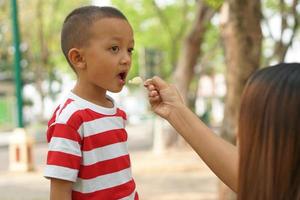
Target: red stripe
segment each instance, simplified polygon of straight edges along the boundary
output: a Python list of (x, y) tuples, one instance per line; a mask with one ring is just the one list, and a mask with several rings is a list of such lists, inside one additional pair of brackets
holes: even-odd
[(82, 117), (83, 122), (87, 122), (106, 117), (122, 117), (124, 119), (125, 115), (126, 116), (125, 112), (118, 109), (117, 108), (117, 112), (115, 114), (111, 115), (104, 114), (98, 113), (88, 108), (87, 109), (81, 110), (79, 110), (80, 114)]
[(122, 117), (125, 121), (126, 119), (126, 113), (123, 111), (119, 109), (118, 108), (116, 114), (110, 115), (98, 113), (88, 108), (85, 109), (76, 111), (70, 118), (68, 121), (70, 121), (73, 116), (79, 115), (81, 118), (82, 122), (87, 122), (106, 117)]
[(56, 113), (60, 107), (59, 105), (55, 110), (52, 116), (48, 122), (48, 126), (49, 126), (53, 123), (55, 122), (56, 117)]
[(62, 113), (62, 112), (67, 106), (68, 105), (73, 101), (75, 101), (71, 99), (67, 99), (62, 108), (58, 114), (58, 115)]
[[(107, 115), (99, 113), (96, 112), (88, 108), (81, 110), (75, 110), (75, 112), (68, 118), (70, 119), (66, 119), (66, 124), (75, 130), (78, 130), (82, 123), (87, 122), (106, 117), (122, 117), (125, 121), (126, 119), (126, 113), (123, 111), (119, 109), (117, 109), (117, 111), (115, 114), (111, 115)], [(56, 118), (59, 118), (59, 114), (60, 116), (66, 109), (70, 104), (70, 103), (74, 101), (75, 100), (69, 99), (67, 99), (59, 113), (58, 114), (59, 106), (56, 110), (54, 114), (50, 120), (48, 124), (48, 126), (49, 126), (54, 123)], [(76, 108), (77, 107), (73, 108), (76, 109)]]
[(48, 128), (47, 133), (47, 138), (49, 143), (52, 137), (59, 137), (72, 140), (77, 142), (80, 143), (81, 143), (81, 137), (78, 132), (69, 126), (65, 124), (56, 124)]
[(49, 151), (47, 157), (47, 165), (55, 165), (69, 168), (74, 169), (79, 169), (80, 167), (81, 161), (81, 157), (79, 156), (74, 155), (61, 152), (55, 151)]
[(127, 120), (127, 116), (125, 112), (126, 111), (120, 110), (122, 109), (117, 108), (117, 115), (120, 116), (125, 120)]
[(84, 137), (84, 142), (83, 140), (82, 149), (83, 151), (87, 151), (101, 147), (112, 144), (116, 143), (123, 142), (127, 141), (127, 133), (125, 129), (115, 129), (117, 130), (112, 130), (104, 132), (86, 137)]
[(125, 169), (130, 168), (130, 160), (129, 155), (125, 155), (117, 158), (112, 159), (99, 162), (92, 165), (86, 166), (81, 166), (80, 173), (79, 171), (78, 177), (82, 178), (83, 179), (89, 179), (97, 177), (103, 175), (112, 173)]
[(77, 111), (73, 113), (67, 121), (66, 124), (71, 127), (75, 130), (78, 130), (79, 128), (82, 124), (84, 122), (82, 118), (82, 112), (81, 110), (77, 110)]
[(135, 194), (134, 200), (139, 200), (139, 197), (137, 191)]
[[(56, 109), (52, 117), (48, 123), (48, 128), (51, 124), (55, 123), (57, 117), (58, 119), (59, 117), (71, 102), (75, 101), (71, 99), (67, 99), (64, 104), (60, 106)], [(67, 124), (76, 130), (78, 129), (82, 122), (81, 118), (80, 120), (80, 116), (81, 115), (75, 114), (79, 112), (77, 111), (75, 112), (74, 112), (70, 118), (65, 121), (68, 121), (69, 123), (67, 123)], [(72, 117), (72, 121), (70, 122), (70, 120)], [(61, 110), (60, 108), (62, 106)], [(59, 109), (59, 113), (58, 111)], [(80, 113), (80, 110), (79, 111)]]
[(72, 200), (117, 200), (126, 197), (130, 195), (134, 192), (135, 188), (135, 182), (132, 180), (124, 184), (110, 188), (90, 193), (82, 193), (74, 191), (72, 193)]
[[(62, 104), (57, 107), (54, 112), (51, 118), (48, 123), (48, 127), (55, 122), (57, 115), (58, 117), (61, 113), (67, 106), (68, 105), (74, 100), (71, 99), (67, 99), (65, 103), (62, 105)], [(58, 114), (58, 110), (60, 109), (60, 111)]]
[(83, 110), (78, 110), (72, 114), (68, 120), (67, 119), (67, 124), (76, 130), (78, 130), (82, 124), (82, 123), (87, 122), (94, 121), (94, 120), (103, 118), (108, 117), (122, 117), (124, 120), (123, 116), (120, 115), (120, 113), (117, 113), (113, 115), (106, 115), (98, 113), (90, 109), (85, 109)]
[(96, 119), (98, 119), (109, 116), (116, 116), (114, 115), (107, 115), (99, 113), (96, 112), (88, 108), (87, 108), (83, 110), (79, 110), (80, 112), (80, 114), (82, 117), (83, 122), (87, 122), (92, 121)]
[[(88, 108), (84, 109), (75, 111), (73, 115), (67, 121), (73, 121), (73, 119), (71, 120), (71, 118), (80, 116), (81, 120), (81, 123), (90, 121), (101, 118), (106, 117), (121, 116), (125, 121), (127, 118), (126, 113), (122, 110), (118, 108), (116, 113), (112, 115), (110, 115), (98, 113)], [(73, 99), (67, 99), (59, 113), (57, 113), (57, 112), (60, 107), (60, 106), (56, 108), (54, 114), (50, 120), (48, 125), (51, 125), (55, 120), (57, 115), (60, 115), (67, 107), (70, 103), (74, 101)], [(77, 121), (76, 119), (75, 121)], [(79, 129), (79, 126), (78, 127)]]

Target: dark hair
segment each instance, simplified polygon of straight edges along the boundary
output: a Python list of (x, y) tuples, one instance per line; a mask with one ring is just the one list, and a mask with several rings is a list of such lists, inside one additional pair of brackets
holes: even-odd
[(300, 199), (300, 63), (282, 63), (275, 66), (265, 68), (253, 74), (247, 83), (242, 97), (239, 121), (239, 148), (240, 152), (239, 165), (239, 170), (238, 199), (243, 200), (281, 200)]
[(69, 64), (73, 67), (68, 58), (68, 53), (71, 48), (77, 47), (81, 47), (87, 44), (90, 37), (89, 29), (94, 22), (100, 19), (105, 18), (118, 18), (123, 19), (127, 21), (127, 19), (122, 12), (115, 8), (111, 7), (86, 6), (85, 6), (78, 8), (74, 9), (65, 19), (63, 25), (61, 35), (61, 47), (64, 54)]

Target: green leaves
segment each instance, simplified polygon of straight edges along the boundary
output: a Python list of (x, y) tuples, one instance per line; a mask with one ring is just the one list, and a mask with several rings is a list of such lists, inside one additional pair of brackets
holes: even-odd
[(213, 8), (217, 10), (221, 7), (224, 2), (224, 0), (205, 0), (206, 3)]
[(186, 1), (188, 0), (166, 2), (150, 0), (112, 0), (112, 3), (125, 14), (132, 25), (135, 32), (135, 41), (136, 45), (135, 48), (133, 64), (130, 76), (131, 77), (138, 75), (141, 65), (141, 60), (143, 60), (142, 53), (145, 48), (148, 49), (155, 50), (163, 54), (163, 58), (160, 62), (158, 68), (157, 73), (164, 77), (169, 76), (176, 64), (180, 47), (184, 36), (192, 21), (195, 15), (195, 1)]

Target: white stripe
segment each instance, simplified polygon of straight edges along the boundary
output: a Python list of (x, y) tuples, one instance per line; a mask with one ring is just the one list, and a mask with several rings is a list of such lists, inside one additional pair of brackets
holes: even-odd
[(65, 105), (61, 105), (63, 110), (62, 111), (61, 113), (57, 113), (55, 123), (61, 123), (66, 124), (67, 122), (74, 113), (79, 110), (78, 105), (77, 107), (75, 103), (74, 102), (75, 101), (70, 102), (64, 109), (63, 106)]
[[(55, 121), (56, 121), (58, 116), (60, 112), (63, 107), (63, 105), (59, 105), (58, 109), (57, 110), (54, 114), (55, 114)], [(65, 101), (64, 100), (64, 102), (65, 102)]]
[[(55, 120), (49, 127), (53, 126), (57, 124), (67, 124), (67, 123), (70, 118), (75, 112), (79, 111), (79, 109), (74, 102), (73, 100), (72, 102), (68, 104), (64, 109), (62, 104), (56, 113), (56, 118)], [(79, 134), (82, 140), (83, 136), (82, 133), (79, 133)], [(60, 114), (61, 109), (63, 109), (63, 110)]]
[(134, 200), (134, 199), (136, 192), (135, 190), (131, 195), (128, 196), (121, 199), (118, 200)]
[(69, 139), (58, 137), (52, 137), (50, 142), (49, 145), (49, 151), (57, 151), (65, 153), (74, 155), (82, 157), (81, 156), (81, 151), (79, 143), (75, 141)]
[(112, 130), (125, 128), (124, 127), (124, 121), (122, 117), (118, 117), (114, 116), (115, 117), (105, 117), (93, 120), (94, 121), (84, 122), (82, 123), (78, 130), (81, 136), (84, 132), (84, 137), (87, 137), (96, 134)]
[(98, 162), (115, 158), (126, 155), (128, 155), (127, 144), (124, 142), (119, 142), (121, 143), (117, 143), (98, 148), (88, 151), (84, 151), (82, 152), (83, 156), (83, 165), (87, 166), (88, 165), (94, 164)]
[(97, 178), (89, 179), (85, 180), (85, 179), (78, 178), (76, 183), (73, 187), (73, 190), (76, 191), (83, 193), (89, 193), (109, 188), (121, 185), (128, 182), (133, 179), (132, 178), (131, 172), (130, 168), (129, 168), (117, 172), (101, 176), (95, 177)]
[(78, 170), (72, 169), (70, 168), (53, 165), (47, 165), (45, 166), (44, 177), (49, 178), (54, 178), (66, 180), (74, 182), (76, 181), (78, 174)]
[(106, 114), (109, 115), (113, 115), (115, 114), (117, 110), (116, 105), (114, 101), (111, 97), (107, 96), (105, 97), (113, 103), (113, 107), (111, 108), (103, 107), (90, 102), (78, 96), (72, 92), (70, 92), (69, 97), (74, 100), (83, 108), (88, 108), (98, 113)]

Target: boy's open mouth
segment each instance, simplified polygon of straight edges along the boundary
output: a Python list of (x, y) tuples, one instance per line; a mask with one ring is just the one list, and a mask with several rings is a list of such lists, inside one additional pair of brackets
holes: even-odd
[(124, 80), (125, 82), (126, 78), (127, 73), (125, 72), (120, 72), (122, 73), (118, 73), (120, 74), (118, 75), (123, 82)]

